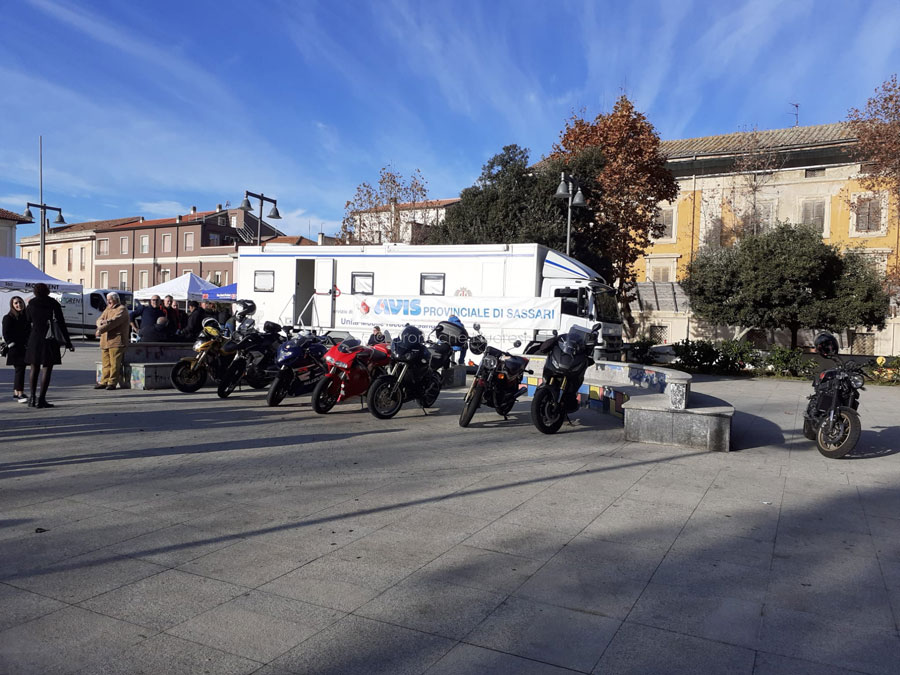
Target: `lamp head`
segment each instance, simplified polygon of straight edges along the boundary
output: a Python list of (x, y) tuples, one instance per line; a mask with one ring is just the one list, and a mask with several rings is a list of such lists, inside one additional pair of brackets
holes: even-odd
[(239, 210), (246, 211), (252, 211), (252, 206), (249, 201), (249, 199), (246, 194), (238, 208)]
[(66, 222), (63, 217), (61, 211), (59, 211), (57, 217), (54, 221), (55, 224), (66, 224)]
[(273, 206), (267, 217), (270, 219), (281, 219), (281, 217), (276, 205), (273, 205)]
[(573, 199), (572, 204), (573, 207), (586, 207), (586, 202), (584, 196), (580, 188), (579, 187)]
[(570, 195), (567, 182), (563, 179), (560, 183), (555, 194), (554, 193), (554, 198), (559, 199), (568, 199)]
[(26, 208), (23, 214), (23, 217), (31, 221), (33, 221), (33, 215), (29, 207), (26, 206)]

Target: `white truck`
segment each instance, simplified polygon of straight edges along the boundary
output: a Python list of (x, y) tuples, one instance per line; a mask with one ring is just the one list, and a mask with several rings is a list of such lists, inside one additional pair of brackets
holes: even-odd
[[(344, 331), (364, 340), (375, 324), (396, 336), (405, 324), (414, 324), (427, 333), (439, 321), (456, 314), (472, 335), (475, 322), (492, 345), (508, 351), (527, 352), (555, 332), (564, 333), (572, 324), (599, 331), (599, 348), (605, 358), (618, 358), (622, 345), (622, 322), (612, 290), (595, 271), (572, 258), (538, 244), (526, 244), (421, 246), (398, 244), (363, 246), (296, 246), (284, 244), (239, 248), (238, 271), (238, 298), (253, 300), (257, 306), (257, 323), (268, 320), (284, 324), (299, 324), (325, 331)], [(517, 339), (522, 347), (512, 347)]]
[(132, 292), (109, 289), (83, 289), (82, 293), (70, 292), (56, 293), (52, 294), (61, 304), (68, 331), (71, 336), (83, 336), (88, 339), (94, 339), (97, 320), (106, 307), (106, 295), (110, 292), (117, 292), (124, 306), (131, 309), (133, 298)]

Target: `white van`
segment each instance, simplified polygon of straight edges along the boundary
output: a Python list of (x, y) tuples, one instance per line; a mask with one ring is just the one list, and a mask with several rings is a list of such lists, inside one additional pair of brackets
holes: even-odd
[(68, 331), (71, 336), (83, 336), (88, 339), (94, 339), (97, 321), (106, 307), (106, 295), (111, 292), (118, 293), (123, 305), (130, 310), (132, 306), (133, 296), (131, 292), (112, 289), (83, 289), (83, 293), (56, 293), (52, 294), (61, 304)]

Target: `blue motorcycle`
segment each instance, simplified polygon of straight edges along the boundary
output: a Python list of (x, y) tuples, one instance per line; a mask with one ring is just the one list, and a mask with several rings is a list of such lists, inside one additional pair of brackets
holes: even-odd
[(324, 357), (329, 347), (316, 335), (300, 334), (290, 338), (279, 347), (275, 362), (278, 371), (268, 390), (266, 401), (269, 406), (277, 406), (288, 396), (294, 397), (310, 393), (326, 371)]

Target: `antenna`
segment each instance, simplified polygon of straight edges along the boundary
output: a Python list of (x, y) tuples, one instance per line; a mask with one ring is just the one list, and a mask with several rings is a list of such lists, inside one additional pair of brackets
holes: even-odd
[(794, 109), (794, 113), (787, 113), (794, 115), (795, 119), (794, 127), (799, 127), (799, 111), (800, 103), (789, 103)]

